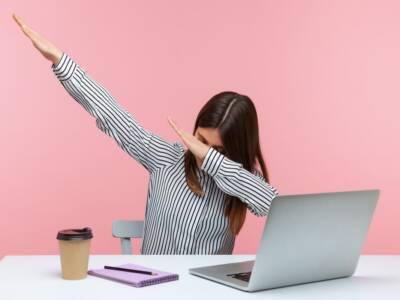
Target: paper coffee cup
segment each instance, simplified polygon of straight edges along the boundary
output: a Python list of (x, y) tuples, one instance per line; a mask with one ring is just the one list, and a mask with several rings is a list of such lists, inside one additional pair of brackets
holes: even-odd
[(59, 231), (57, 235), (57, 240), (59, 240), (59, 249), (62, 273), (62, 278), (72, 280), (83, 279), (87, 276), (90, 248), (90, 243), (93, 236), (91, 228), (87, 227), (80, 229), (68, 229)]

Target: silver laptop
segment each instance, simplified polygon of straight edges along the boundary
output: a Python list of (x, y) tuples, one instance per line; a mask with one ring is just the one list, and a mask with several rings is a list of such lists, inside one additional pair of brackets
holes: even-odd
[(380, 193), (379, 189), (311, 194), (277, 196), (272, 202), (255, 260), (242, 262), (200, 267), (189, 269), (189, 273), (195, 275), (245, 291), (255, 291), (306, 283), (351, 276), (354, 274), (375, 208)]

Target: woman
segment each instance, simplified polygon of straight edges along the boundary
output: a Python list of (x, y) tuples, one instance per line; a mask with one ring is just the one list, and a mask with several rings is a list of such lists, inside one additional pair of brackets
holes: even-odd
[[(53, 63), (51, 67), (54, 73), (67, 92), (90, 114), (95, 117), (97, 127), (115, 140), (122, 149), (146, 168), (150, 172), (150, 177), (145, 216), (144, 233), (141, 254), (232, 254), (235, 238), (242, 227), (248, 209), (256, 216), (267, 216), (271, 202), (278, 194), (277, 190), (269, 184), (267, 171), (260, 148), (256, 109), (249, 97), (230, 91), (225, 91), (213, 96), (200, 111), (195, 122), (193, 135), (182, 130), (169, 118), (169, 123), (189, 150), (185, 150), (181, 142), (172, 144), (141, 127), (135, 119), (117, 103), (113, 97), (66, 53), (60, 50), (29, 27), (18, 17), (13, 15), (14, 19), (44, 57)], [(256, 169), (256, 161), (260, 165), (262, 173)]]

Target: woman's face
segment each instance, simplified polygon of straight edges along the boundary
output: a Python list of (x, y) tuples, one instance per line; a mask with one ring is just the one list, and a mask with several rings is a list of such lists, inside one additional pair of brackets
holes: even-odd
[[(212, 128), (198, 127), (195, 132), (195, 137), (205, 144), (211, 147), (212, 147), (223, 154), (224, 154), (224, 149), (219, 132), (220, 131), (216, 128)], [(196, 159), (198, 167), (202, 166), (200, 160), (196, 157)]]

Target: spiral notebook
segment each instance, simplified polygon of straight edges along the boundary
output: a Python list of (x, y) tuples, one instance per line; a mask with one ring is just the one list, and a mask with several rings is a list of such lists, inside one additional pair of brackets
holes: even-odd
[(137, 270), (149, 271), (157, 273), (157, 275), (151, 275), (122, 271), (106, 269), (92, 269), (88, 271), (88, 274), (91, 275), (131, 285), (135, 287), (142, 287), (176, 280), (180, 279), (178, 274), (166, 272), (155, 269), (150, 268), (135, 264), (128, 263), (126, 264), (119, 265), (115, 267), (130, 268)]

